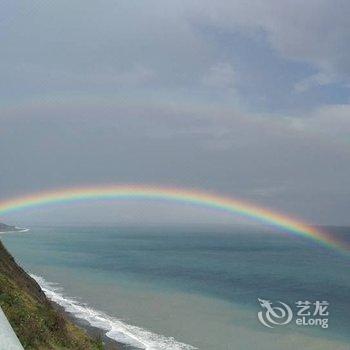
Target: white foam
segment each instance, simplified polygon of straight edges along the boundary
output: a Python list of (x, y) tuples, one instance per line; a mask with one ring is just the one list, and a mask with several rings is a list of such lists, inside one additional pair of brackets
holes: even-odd
[(23, 233), (24, 232), (28, 232), (29, 230), (30, 229), (26, 228), (15, 227), (16, 231), (13, 232), (19, 232)]
[(15, 233), (25, 233), (30, 231), (29, 229), (25, 228), (15, 227), (15, 230), (3, 231), (0, 232), (0, 234)]
[(35, 279), (49, 299), (61, 306), (75, 317), (84, 320), (94, 327), (96, 327), (106, 331), (106, 336), (116, 341), (130, 345), (141, 349), (150, 350), (192, 350), (197, 348), (190, 345), (176, 341), (174, 338), (157, 334), (133, 325), (128, 324), (114, 317), (109, 316), (102, 312), (94, 309), (85, 304), (79, 302), (73, 298), (68, 297), (63, 294), (63, 289), (56, 284), (48, 282), (42, 277), (31, 274), (31, 276)]

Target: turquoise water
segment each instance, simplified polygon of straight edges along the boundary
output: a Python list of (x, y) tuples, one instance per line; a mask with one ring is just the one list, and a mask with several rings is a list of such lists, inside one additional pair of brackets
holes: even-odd
[[(108, 336), (136, 348), (153, 349), (251, 349), (348, 349), (350, 322), (350, 291), (349, 256), (320, 247), (310, 242), (263, 228), (249, 226), (225, 227), (150, 227), (32, 227), (29, 233), (3, 235), (1, 239), (22, 266), (34, 275), (50, 297), (71, 312), (92, 324), (106, 330)], [(258, 302), (258, 298), (276, 302), (283, 301), (296, 310), (295, 301), (329, 301), (329, 327), (325, 329), (317, 326), (298, 326), (293, 322), (268, 328), (258, 322), (257, 313), (262, 310)], [(341, 235), (346, 239), (348, 230), (344, 228), (332, 228), (334, 234)]]

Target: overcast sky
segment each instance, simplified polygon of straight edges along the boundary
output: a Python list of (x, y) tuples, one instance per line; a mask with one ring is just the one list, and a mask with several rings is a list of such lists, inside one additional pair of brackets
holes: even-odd
[[(346, 0), (255, 0), (183, 1), (89, 0), (31, 1), (3, 0), (0, 5), (0, 199), (43, 190), (77, 185), (133, 182), (138, 183), (172, 185), (208, 190), (245, 199), (304, 219), (312, 223), (350, 224), (350, 2)], [(101, 202), (98, 210), (90, 204), (74, 208), (43, 209), (39, 212), (21, 213), (39, 218), (81, 218), (94, 210), (93, 222), (108, 216), (109, 220), (133, 219), (136, 212), (138, 218), (154, 221), (161, 211), (172, 220), (183, 218), (194, 221), (210, 214), (207, 210), (196, 213), (188, 207), (135, 204), (124, 204), (105, 210)]]

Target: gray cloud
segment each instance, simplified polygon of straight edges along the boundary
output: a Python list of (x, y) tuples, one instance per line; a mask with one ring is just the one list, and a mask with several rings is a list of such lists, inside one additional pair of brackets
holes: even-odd
[(219, 62), (211, 67), (207, 75), (203, 76), (203, 83), (208, 86), (215, 88), (222, 89), (233, 89), (234, 87), (235, 73), (233, 68), (231, 64), (222, 62)]
[(344, 0), (331, 1), (327, 0), (312, 0), (307, 2), (300, 0), (289, 0), (285, 1), (273, 0), (262, 1), (260, 0), (248, 1), (235, 0), (214, 2), (206, 1), (198, 1), (194, 7), (195, 18), (201, 22), (206, 21), (224, 30), (233, 31), (250, 31), (250, 35), (260, 32), (264, 32), (272, 46), (284, 57), (310, 63), (324, 75), (337, 75), (338, 80), (349, 79), (350, 73), (350, 51), (347, 45), (350, 38), (350, 25), (348, 19), (350, 12), (350, 5), (348, 1)]
[[(2, 45), (0, 92), (0, 186), (1, 198), (58, 187), (92, 183), (139, 182), (202, 188), (236, 196), (301, 216), (313, 222), (348, 223), (347, 203), (350, 173), (349, 136), (350, 132), (348, 90), (339, 88), (342, 83), (349, 83), (348, 1), (218, 1), (151, 1), (147, 2), (113, 1), (64, 1), (43, 1), (33, 4), (18, 2), (5, 2), (0, 20), (0, 38)], [(144, 209), (145, 216), (156, 218), (160, 208)], [(172, 219), (185, 216), (184, 210), (174, 207)], [(197, 215), (192, 211), (187, 218), (191, 220)]]
[[(340, 220), (336, 203), (343, 200), (347, 186), (350, 172), (350, 150), (348, 137), (350, 129), (350, 122), (347, 117), (350, 106), (326, 106), (312, 112), (302, 118), (298, 116), (246, 115), (239, 112), (225, 110), (208, 110), (178, 105), (157, 107), (145, 104), (137, 106), (90, 106), (85, 110), (79, 108), (80, 114), (69, 105), (50, 106), (57, 114), (48, 113), (47, 107), (41, 113), (37, 107), (33, 116), (28, 116), (28, 108), (13, 109), (10, 117), (2, 116), (0, 145), (2, 164), (6, 164), (1, 171), (1, 191), (4, 195), (78, 184), (125, 182), (165, 184), (209, 189), (262, 203), (266, 205), (295, 213), (312, 221), (317, 221), (320, 208), (331, 201), (335, 203), (335, 207), (322, 218), (322, 222), (330, 222), (335, 217)], [(27, 114), (24, 120), (23, 113)]]

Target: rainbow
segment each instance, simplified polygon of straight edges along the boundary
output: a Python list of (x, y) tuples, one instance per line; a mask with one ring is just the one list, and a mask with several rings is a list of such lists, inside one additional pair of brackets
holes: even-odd
[(90, 200), (106, 200), (110, 199), (117, 200), (128, 199), (151, 200), (171, 201), (190, 204), (214, 209), (243, 216), (253, 220), (278, 227), (289, 233), (300, 236), (306, 237), (330, 248), (346, 250), (343, 244), (328, 233), (312, 227), (300, 221), (273, 211), (240, 200), (206, 192), (176, 188), (140, 185), (110, 185), (106, 186), (99, 186), (62, 189), (51, 191), (38, 193), (0, 201), (0, 215), (24, 209), (53, 204), (75, 202)]

